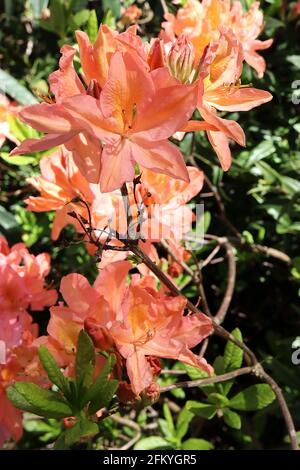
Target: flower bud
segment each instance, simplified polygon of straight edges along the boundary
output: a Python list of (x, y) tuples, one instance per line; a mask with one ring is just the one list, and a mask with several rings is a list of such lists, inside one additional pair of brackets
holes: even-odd
[(158, 401), (160, 396), (160, 387), (158, 383), (154, 382), (152, 382), (148, 387), (143, 390), (141, 394), (143, 408), (147, 406), (152, 405)]
[(89, 317), (85, 319), (84, 326), (85, 330), (91, 338), (93, 342), (95, 347), (99, 348), (100, 350), (105, 351), (112, 349), (114, 346), (114, 342), (110, 335), (105, 327), (99, 326), (97, 322), (94, 318)]
[(195, 55), (193, 46), (188, 40), (185, 34), (182, 34), (173, 44), (168, 55), (168, 64), (171, 74), (176, 78), (183, 83), (189, 83), (192, 74), (194, 69)]
[(78, 420), (76, 417), (72, 416), (68, 417), (65, 417), (63, 420), (63, 424), (65, 429), (69, 429), (73, 427), (75, 427), (74, 426)]
[(175, 262), (172, 262), (168, 268), (168, 273), (171, 277), (175, 278), (179, 277), (182, 272), (183, 272), (183, 268), (182, 267), (178, 262), (174, 261)]
[(124, 404), (132, 404), (136, 402), (139, 398), (135, 394), (132, 389), (131, 385), (125, 381), (120, 381), (119, 384), (117, 391), (117, 395), (120, 402)]

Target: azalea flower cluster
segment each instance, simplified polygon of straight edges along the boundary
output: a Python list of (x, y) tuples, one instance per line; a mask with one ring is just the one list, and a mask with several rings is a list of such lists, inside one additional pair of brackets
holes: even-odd
[(45, 279), (50, 270), (50, 258), (48, 254), (42, 253), (37, 256), (32, 255), (22, 243), (15, 245), (10, 249), (5, 238), (0, 236), (0, 303), (1, 307), (0, 320), (0, 448), (8, 438), (12, 437), (17, 440), (22, 436), (22, 419), (21, 412), (14, 408), (6, 396), (5, 389), (16, 380), (41, 380), (40, 368), (37, 358), (37, 349), (33, 343), (38, 334), (38, 327), (33, 321), (30, 311), (42, 311), (44, 307), (54, 305), (57, 299), (57, 293), (55, 289), (50, 289), (46, 286)]
[[(154, 388), (154, 379), (159, 373), (161, 369), (158, 358), (172, 358), (200, 368), (211, 374), (212, 369), (203, 358), (193, 353), (190, 349), (197, 345), (212, 332), (211, 320), (203, 314), (190, 314), (184, 317), (185, 299), (180, 297), (170, 297), (164, 288), (158, 290), (153, 276), (132, 275), (130, 285), (126, 286), (127, 273), (133, 267), (129, 261), (117, 261), (102, 269), (92, 287), (86, 278), (79, 274), (69, 274), (62, 279), (60, 289), (67, 306), (62, 303), (51, 308), (51, 317), (48, 327), (48, 336), (39, 338), (39, 343), (45, 343), (62, 368), (66, 368), (68, 374), (72, 375), (78, 335), (81, 329), (85, 328), (93, 340), (98, 351), (114, 352), (117, 357), (117, 364), (115, 368), (115, 375), (120, 384), (118, 393), (125, 402), (136, 399), (140, 394)], [(97, 356), (100, 368), (104, 360), (102, 356)]]
[[(217, 111), (247, 111), (270, 100), (270, 93), (240, 84), (244, 59), (254, 64), (253, 55), (257, 49), (270, 46), (255, 39), (262, 28), (262, 15), (256, 2), (245, 16), (238, 1), (231, 7), (231, 1), (212, 0), (200, 2), (194, 0), (178, 11), (177, 17), (166, 15), (168, 19), (160, 38), (152, 39), (151, 43), (143, 42), (133, 25), (120, 34), (101, 24), (95, 44), (91, 43), (86, 33), (80, 31), (76, 33), (82, 70), (83, 82), (72, 65), (76, 49), (68, 45), (62, 46), (60, 68), (49, 76), (51, 96), (43, 103), (27, 107), (20, 112), (21, 119), (46, 135), (40, 139), (29, 139), (13, 150), (12, 155), (48, 149), (62, 144), (73, 153), (75, 164), (90, 183), (100, 183), (101, 192), (110, 192), (120, 188), (123, 184), (134, 180), (137, 167), (142, 171), (146, 169), (189, 182), (189, 177), (180, 149), (167, 140), (179, 132), (196, 131), (206, 131), (209, 139), (220, 160), (223, 169), (227, 171), (231, 163), (229, 139), (245, 146), (245, 135), (238, 123), (219, 117)], [(196, 109), (201, 113), (202, 121), (189, 120)], [(231, 20), (223, 23), (223, 9)], [(263, 73), (262, 59), (256, 59), (260, 63), (259, 74)], [(196, 13), (200, 8), (202, 21)], [(197, 34), (193, 29), (198, 25)]]
[[(28, 178), (28, 182), (40, 192), (40, 196), (31, 196), (25, 200), (28, 209), (35, 212), (56, 211), (52, 227), (52, 239), (57, 240), (62, 229), (68, 224), (72, 224), (78, 233), (84, 236), (89, 253), (94, 254), (95, 248), (89, 241), (79, 218), (87, 220), (90, 216), (95, 238), (104, 243), (107, 238), (106, 232), (102, 227), (108, 227), (114, 231), (125, 233), (127, 229), (127, 223), (122, 196), (120, 190), (109, 193), (101, 193), (99, 185), (90, 183), (80, 172), (75, 163), (71, 152), (62, 145), (59, 150), (50, 155), (43, 157), (40, 163), (41, 175)], [(172, 249), (181, 260), (188, 255), (179, 242), (190, 229), (195, 217), (192, 211), (186, 204), (200, 192), (204, 179), (203, 172), (194, 167), (187, 167), (190, 183), (147, 170), (143, 171), (143, 179), (134, 191), (133, 185), (129, 185), (129, 194), (130, 208), (133, 218), (133, 222), (138, 223), (138, 216), (136, 208), (136, 200), (145, 206), (147, 210), (141, 225), (141, 239), (140, 244), (153, 260), (160, 261), (153, 243), (165, 238)], [(102, 255), (99, 266), (103, 267), (108, 263), (126, 258), (128, 253), (124, 252), (105, 251)], [(113, 239), (114, 245), (123, 245), (120, 241)], [(78, 214), (75, 219), (73, 214)]]
[[(128, 215), (124, 209), (124, 187), (130, 210), (130, 220), (139, 234), (138, 245), (158, 266), (161, 262), (155, 244), (164, 238), (178, 260), (187, 260), (190, 254), (179, 244), (195, 219), (193, 212), (185, 205), (201, 191), (205, 175), (200, 170), (187, 166), (179, 148), (168, 139), (182, 138), (185, 132), (205, 131), (225, 171), (231, 164), (230, 140), (245, 146), (245, 135), (238, 123), (219, 116), (217, 111), (247, 111), (270, 100), (270, 93), (240, 84), (244, 60), (253, 66), (261, 77), (265, 67), (263, 60), (255, 51), (268, 47), (272, 41), (263, 43), (257, 39), (263, 25), (263, 18), (256, 2), (245, 15), (240, 3), (220, 0), (190, 0), (174, 15), (167, 14), (160, 36), (147, 43), (138, 36), (136, 26), (131, 26), (121, 34), (101, 24), (95, 44), (82, 30), (76, 33), (78, 48), (63, 45), (58, 69), (49, 76), (50, 91), (44, 102), (23, 108), (18, 115), (23, 121), (45, 135), (41, 138), (25, 140), (11, 152), (11, 156), (56, 148), (40, 161), (41, 174), (27, 180), (40, 193), (26, 198), (27, 209), (37, 212), (55, 211), (51, 239), (57, 240), (62, 229), (71, 223), (85, 242), (90, 255), (108, 242), (117, 250), (105, 251), (99, 261), (99, 274), (93, 286), (80, 274), (69, 274), (61, 280), (60, 291), (64, 300), (55, 306), (57, 292), (45, 288), (44, 280), (50, 265), (47, 255), (41, 254), (34, 258), (21, 243), (9, 250), (6, 241), (2, 240), (0, 259), (0, 302), (2, 310), (0, 317), (7, 327), (0, 329), (0, 400), (6, 400), (4, 391), (7, 385), (23, 376), (44, 378), (36, 354), (39, 345), (45, 344), (67, 375), (73, 376), (78, 334), (84, 328), (93, 340), (96, 350), (115, 354), (117, 359), (113, 374), (119, 381), (118, 396), (121, 402), (129, 403), (144, 398), (157, 398), (159, 391), (157, 379), (161, 369), (160, 358), (174, 359), (199, 368), (211, 375), (212, 369), (205, 359), (191, 350), (212, 332), (212, 321), (203, 314), (192, 314), (186, 310), (186, 300), (180, 296), (174, 297), (162, 286), (158, 288), (154, 275), (142, 264), (137, 265), (138, 273), (130, 274), (132, 264), (126, 259), (129, 253), (119, 234), (128, 233)], [(21, 434), (20, 414), (9, 404), (11, 412), (2, 416), (0, 407), (0, 442), (12, 436), (17, 440)], [(28, 310), (41, 310), (49, 305), (51, 315), (46, 336), (39, 337)], [(168, 275), (179, 275), (181, 266), (173, 261), (169, 266)], [(97, 354), (97, 366), (99, 371), (105, 360), (103, 355)], [(76, 70), (72, 62), (79, 51), (80, 69)], [(148, 210), (140, 222), (141, 208)], [(156, 211), (156, 205), (162, 205), (163, 211)]]

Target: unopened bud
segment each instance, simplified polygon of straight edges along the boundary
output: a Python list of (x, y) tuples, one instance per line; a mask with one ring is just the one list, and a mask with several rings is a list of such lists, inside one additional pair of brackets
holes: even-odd
[(100, 350), (105, 351), (112, 349), (114, 346), (114, 342), (110, 335), (105, 327), (100, 326), (94, 318), (89, 317), (84, 320), (84, 328), (85, 330), (91, 338), (93, 342), (95, 347), (99, 348)]
[(65, 417), (63, 420), (63, 424), (65, 429), (69, 429), (73, 427), (76, 423), (79, 420), (76, 417), (72, 416), (70, 417)]
[(179, 277), (182, 272), (183, 272), (183, 268), (182, 267), (178, 262), (175, 261), (171, 263), (168, 269), (168, 273), (171, 277), (175, 278)]
[(152, 405), (159, 400), (160, 394), (160, 387), (158, 383), (154, 382), (152, 382), (148, 387), (144, 389), (142, 393), (141, 392), (142, 403), (144, 407), (151, 405)]
[(189, 42), (185, 34), (181, 34), (171, 47), (168, 57), (168, 64), (171, 74), (176, 78), (182, 83), (189, 83), (192, 76), (194, 68), (195, 56), (193, 45)]

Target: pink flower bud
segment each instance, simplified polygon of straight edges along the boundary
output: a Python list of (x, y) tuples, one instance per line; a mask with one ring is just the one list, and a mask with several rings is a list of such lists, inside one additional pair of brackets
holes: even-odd
[(183, 83), (188, 83), (191, 78), (194, 69), (195, 55), (193, 46), (188, 40), (186, 35), (182, 34), (174, 43), (171, 48), (168, 57), (168, 64), (170, 71), (174, 77)]
[(148, 387), (143, 390), (140, 396), (141, 396), (142, 402), (142, 406), (145, 407), (151, 405), (152, 405), (158, 401), (160, 396), (160, 387), (158, 383), (154, 382), (152, 382)]
[(84, 322), (84, 326), (85, 330), (91, 338), (95, 346), (101, 350), (105, 351), (110, 350), (114, 348), (114, 342), (108, 332), (106, 328), (101, 326), (97, 324), (97, 321), (93, 318), (87, 317)]

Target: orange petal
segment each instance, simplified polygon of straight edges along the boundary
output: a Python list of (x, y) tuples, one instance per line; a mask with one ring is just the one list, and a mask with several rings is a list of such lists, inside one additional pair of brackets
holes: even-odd
[(183, 127), (190, 117), (195, 109), (197, 101), (198, 92), (198, 88), (196, 84), (192, 85), (179, 85), (168, 87), (157, 90), (152, 101), (149, 102), (141, 114), (138, 109), (137, 121), (133, 129), (138, 137), (149, 140), (162, 140), (168, 138)]
[(101, 161), (101, 165), (100, 186), (102, 192), (110, 192), (120, 188), (125, 182), (133, 181), (134, 175), (134, 163), (132, 151), (132, 144), (126, 139), (120, 139), (113, 145), (105, 145), (102, 152)]
[(50, 74), (48, 80), (49, 80), (50, 88), (55, 97), (57, 103), (65, 98), (71, 96), (82, 93), (85, 93), (85, 89), (78, 76), (73, 66), (73, 58), (77, 51), (69, 45), (64, 45), (61, 49), (62, 58), (60, 58), (59, 65), (60, 69)]
[(221, 164), (223, 170), (226, 171), (230, 168), (231, 164), (231, 152), (229, 146), (229, 141), (227, 136), (223, 132), (208, 131), (207, 134), (210, 142), (216, 153)]
[(75, 312), (77, 312), (82, 315), (89, 310), (91, 305), (97, 302), (98, 298), (98, 295), (93, 287), (91, 286), (86, 278), (80, 274), (74, 273), (63, 277), (61, 281), (60, 287), (60, 291), (62, 294), (64, 299), (71, 309)]
[(214, 90), (212, 97), (208, 91), (205, 95), (205, 99), (207, 103), (208, 103), (217, 109), (223, 111), (237, 112), (242, 111), (248, 111), (255, 107), (260, 106), (260, 105), (269, 101), (273, 98), (269, 92), (249, 87), (243, 88), (239, 88), (237, 87), (232, 90), (223, 89), (219, 90)]
[(19, 155), (35, 152), (47, 150), (67, 142), (69, 140), (76, 135), (77, 131), (70, 131), (69, 133), (57, 134), (48, 134), (43, 137), (39, 139), (29, 139), (24, 141), (17, 147), (10, 152), (10, 156)]
[(158, 142), (150, 148), (147, 146), (146, 142), (136, 141), (132, 145), (132, 153), (136, 161), (143, 167), (158, 173), (162, 173), (181, 180), (189, 182), (189, 177), (183, 157), (178, 147), (167, 141)]

